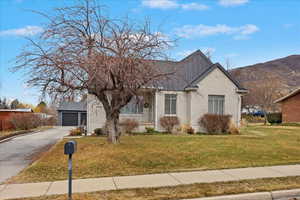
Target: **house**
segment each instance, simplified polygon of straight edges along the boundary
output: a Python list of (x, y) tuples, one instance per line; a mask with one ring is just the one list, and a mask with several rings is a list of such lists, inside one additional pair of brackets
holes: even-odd
[(282, 116), (282, 121), (285, 123), (296, 122), (300, 122), (300, 88), (298, 88), (285, 96), (275, 101), (275, 103), (279, 103), (281, 104)]
[[(197, 124), (200, 117), (207, 113), (224, 114), (228, 114), (232, 115), (232, 122), (239, 126), (241, 118), (241, 96), (247, 92), (219, 63), (213, 64), (202, 52), (198, 50), (180, 61), (176, 62), (170, 61), (155, 61), (155, 64), (161, 69), (166, 71), (171, 70), (175, 71), (175, 75), (171, 79), (163, 80), (155, 87), (150, 88), (146, 88), (140, 91), (140, 98), (143, 101), (137, 101), (134, 99), (123, 108), (120, 115), (120, 121), (126, 118), (132, 118), (137, 120), (140, 126), (138, 131), (143, 131), (145, 127), (152, 127), (159, 131), (163, 130), (159, 121), (162, 116), (177, 116), (182, 124), (187, 124), (191, 126), (197, 131), (204, 130)], [(105, 112), (101, 103), (95, 96), (89, 94), (87, 98), (87, 130), (90, 134), (94, 129), (103, 127), (105, 123)]]
[(33, 110), (29, 108), (30, 109), (0, 109), (0, 130), (6, 130), (13, 129), (14, 127), (10, 120), (11, 120), (11, 117), (16, 114), (20, 114), (25, 115), (29, 113), (33, 113)]
[(58, 125), (63, 126), (77, 126), (86, 125), (87, 119), (87, 111), (86, 106), (87, 108), (86, 102), (62, 102), (59, 106), (57, 110), (58, 114)]

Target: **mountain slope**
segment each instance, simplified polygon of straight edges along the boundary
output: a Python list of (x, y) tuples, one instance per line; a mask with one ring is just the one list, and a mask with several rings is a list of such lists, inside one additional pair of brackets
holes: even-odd
[(265, 80), (267, 76), (273, 76), (277, 78), (283, 83), (281, 88), (284, 93), (286, 93), (300, 86), (300, 55), (292, 55), (287, 57), (274, 60), (263, 63), (259, 63), (254, 65), (238, 68), (231, 70), (230, 72), (242, 85), (257, 84), (261, 83)]

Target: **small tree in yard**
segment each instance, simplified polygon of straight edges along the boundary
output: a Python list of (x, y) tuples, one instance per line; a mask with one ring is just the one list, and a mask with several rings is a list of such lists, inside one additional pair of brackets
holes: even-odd
[(147, 21), (142, 24), (135, 24), (133, 21), (126, 18), (116, 20), (103, 16), (101, 8), (97, 6), (94, 1), (84, 0), (83, 3), (72, 7), (58, 8), (53, 16), (43, 15), (50, 21), (37, 41), (29, 39), (30, 43), (28, 47), (18, 56), (16, 70), (21, 69), (27, 71), (29, 77), (28, 82), (31, 86), (40, 87), (43, 93), (49, 95), (53, 98), (68, 98), (88, 93), (95, 95), (102, 104), (106, 113), (106, 125), (108, 134), (108, 141), (114, 143), (119, 143), (119, 116), (121, 108), (127, 104), (137, 93), (139, 89), (145, 86), (153, 86), (159, 80), (164, 79), (173, 74), (173, 72), (164, 72), (156, 67), (154, 65), (153, 59), (165, 57), (164, 51), (169, 47), (170, 41), (159, 32), (154, 32), (150, 29), (150, 25)]
[(273, 112), (276, 111), (276, 104), (273, 102), (277, 99), (281, 96), (282, 96), (282, 87), (283, 83), (278, 76), (275, 75), (270, 73), (270, 74), (266, 75), (266, 77), (264, 80), (258, 81), (257, 80), (255, 84), (245, 84), (245, 87), (250, 91), (247, 95), (243, 97), (243, 102), (244, 106), (250, 106), (254, 108), (259, 108), (264, 112), (265, 118), (265, 125), (268, 120), (267, 117), (267, 113), (271, 111)]

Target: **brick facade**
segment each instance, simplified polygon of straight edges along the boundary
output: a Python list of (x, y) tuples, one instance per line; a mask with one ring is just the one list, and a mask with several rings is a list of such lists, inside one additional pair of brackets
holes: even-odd
[(281, 102), (282, 106), (282, 112), (283, 122), (300, 122), (300, 93), (297, 94), (288, 98)]

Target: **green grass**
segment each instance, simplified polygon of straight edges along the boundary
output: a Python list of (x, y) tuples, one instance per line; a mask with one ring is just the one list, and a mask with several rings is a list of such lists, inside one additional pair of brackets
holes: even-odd
[[(202, 197), (223, 195), (245, 193), (268, 191), (291, 189), (300, 188), (300, 177), (286, 177), (284, 178), (274, 178), (262, 179), (239, 181), (234, 182), (212, 183), (195, 184), (189, 185), (184, 185), (172, 187), (152, 188), (138, 189), (134, 189), (111, 191), (103, 191), (99, 192), (89, 193), (73, 194), (73, 200), (122, 200), (126, 199), (135, 200), (163, 200), (178, 199), (197, 198)], [(24, 200), (63, 200), (67, 199), (67, 195), (55, 195), (51, 196), (47, 196), (32, 198), (21, 198)]]
[(296, 126), (300, 127), (300, 123), (283, 123), (280, 125), (285, 126)]
[[(158, 135), (125, 136), (121, 138), (121, 144), (117, 145), (106, 144), (106, 138), (100, 137), (88, 137), (77, 139), (78, 144), (78, 148), (77, 152), (74, 156), (74, 178), (86, 178), (107, 176), (128, 175), (177, 171), (231, 168), (258, 166), (264, 166), (286, 164), (294, 164), (300, 162), (300, 127), (264, 126), (249, 126), (241, 130), (242, 135), (185, 135), (183, 136), (162, 134)], [(63, 153), (64, 140), (35, 163), (23, 171), (10, 181), (16, 183), (62, 180), (67, 178), (67, 157)]]

